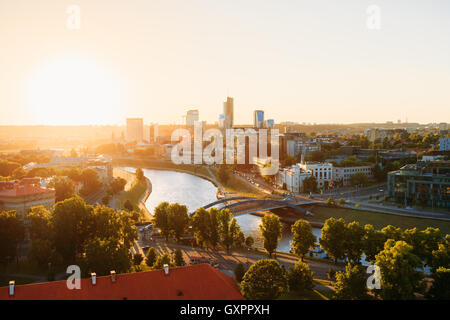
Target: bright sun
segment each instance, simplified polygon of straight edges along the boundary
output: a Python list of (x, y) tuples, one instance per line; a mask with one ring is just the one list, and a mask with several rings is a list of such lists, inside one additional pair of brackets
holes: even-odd
[(109, 71), (90, 61), (78, 58), (65, 58), (50, 62), (37, 69), (30, 78), (28, 84), (28, 103), (34, 121), (41, 124), (64, 125), (87, 124), (109, 124), (117, 122), (123, 111), (122, 87), (118, 79)]

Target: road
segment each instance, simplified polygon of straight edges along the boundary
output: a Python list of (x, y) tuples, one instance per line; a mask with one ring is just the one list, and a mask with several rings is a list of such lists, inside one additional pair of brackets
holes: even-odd
[[(160, 254), (165, 253), (173, 254), (176, 249), (180, 249), (182, 251), (184, 259), (188, 264), (191, 256), (199, 256), (215, 258), (219, 261), (219, 270), (233, 277), (234, 268), (240, 261), (248, 268), (254, 263), (259, 260), (268, 258), (268, 256), (261, 253), (249, 252), (239, 251), (241, 252), (232, 252), (228, 253), (224, 251), (216, 251), (209, 249), (204, 249), (197, 247), (168, 243), (163, 239), (158, 239), (151, 241), (145, 241), (145, 247), (153, 246), (158, 250)], [(343, 270), (343, 267), (334, 265), (335, 264), (305, 258), (305, 262), (309, 265), (314, 274), (314, 278), (327, 280), (327, 273), (330, 268), (337, 270)], [(299, 259), (287, 254), (282, 254), (278, 253), (276, 259), (287, 268), (293, 266)], [(144, 245), (141, 241), (140, 245), (144, 247)]]

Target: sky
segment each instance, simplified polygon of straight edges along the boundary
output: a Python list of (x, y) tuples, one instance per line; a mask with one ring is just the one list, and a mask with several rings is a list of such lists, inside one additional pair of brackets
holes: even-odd
[[(278, 122), (289, 121), (312, 123), (340, 123), (402, 121), (426, 123), (433, 122), (450, 122), (450, 0), (402, 0), (216, 0), (0, 0), (0, 125), (26, 125), (125, 124), (125, 117), (143, 117), (145, 123), (181, 123), (187, 110), (198, 108), (201, 120), (214, 123), (223, 111), (223, 103), (228, 95), (235, 98), (234, 118), (236, 124), (250, 124), (254, 109), (263, 109), (266, 117)], [(380, 29), (368, 29), (369, 5), (376, 5), (380, 11)], [(67, 11), (72, 4), (80, 8), (79, 29), (73, 29), (74, 14)]]

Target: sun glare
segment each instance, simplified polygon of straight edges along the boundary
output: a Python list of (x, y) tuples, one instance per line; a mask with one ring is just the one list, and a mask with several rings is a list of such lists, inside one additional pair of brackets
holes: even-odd
[(33, 116), (40, 124), (63, 125), (88, 124), (107, 124), (114, 123), (114, 119), (118, 118), (123, 114), (122, 91), (120, 82), (113, 73), (91, 61), (78, 58), (65, 58), (52, 61), (36, 69), (29, 79), (28, 86), (28, 105)]

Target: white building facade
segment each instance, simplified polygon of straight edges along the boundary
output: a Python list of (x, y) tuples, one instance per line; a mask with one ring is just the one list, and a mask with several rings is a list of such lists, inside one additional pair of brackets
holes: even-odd
[(314, 176), (317, 178), (318, 188), (327, 188), (331, 185), (334, 178), (334, 168), (331, 163), (313, 162), (304, 162), (297, 164), (305, 171), (311, 171)]
[(342, 181), (342, 186), (346, 186), (350, 185), (350, 180), (353, 175), (357, 173), (363, 173), (367, 175), (369, 179), (373, 178), (373, 166), (354, 166), (350, 167), (334, 167), (334, 180), (337, 181)]
[(307, 178), (312, 176), (312, 171), (306, 171), (300, 168), (299, 163), (290, 167), (285, 168), (280, 170), (278, 174), (278, 182), (279, 186), (283, 187), (287, 190), (291, 192), (298, 193), (302, 192), (303, 185), (303, 181)]

